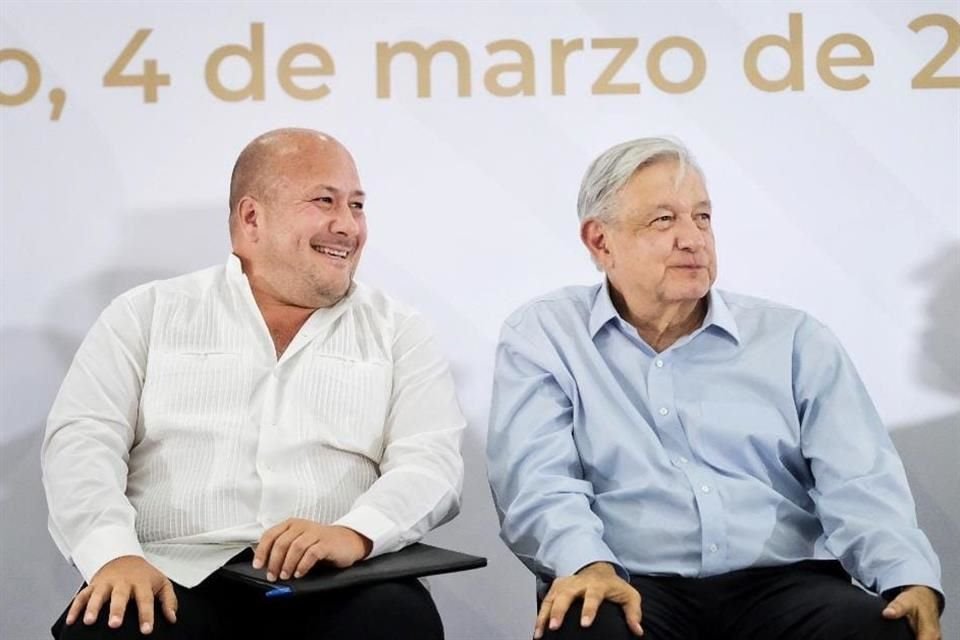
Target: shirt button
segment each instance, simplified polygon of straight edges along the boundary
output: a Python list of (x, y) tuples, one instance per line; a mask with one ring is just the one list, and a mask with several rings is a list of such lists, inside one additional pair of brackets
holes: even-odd
[(664, 416), (668, 415), (669, 411), (666, 407), (661, 407), (659, 410), (659, 415)]
[(688, 463), (688, 459), (682, 456), (680, 457), (679, 457), (677, 461), (679, 464), (683, 465)]
[(664, 363), (662, 359), (657, 359), (655, 362), (656, 367), (661, 368), (664, 366)]
[(707, 485), (705, 484), (701, 486), (701, 491), (704, 493), (709, 493), (710, 491), (710, 487)]
[(719, 548), (717, 544), (711, 544), (709, 548), (710, 552), (715, 553), (719, 550)]

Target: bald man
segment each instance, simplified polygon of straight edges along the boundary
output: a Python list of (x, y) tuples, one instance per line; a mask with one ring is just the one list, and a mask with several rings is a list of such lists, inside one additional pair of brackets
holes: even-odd
[(101, 315), (79, 348), (50, 414), (42, 450), (43, 479), (50, 511), (49, 528), (57, 545), (86, 581), (52, 630), (57, 638), (223, 638), (246, 635), (292, 638), (443, 638), (441, 621), (429, 594), (417, 580), (392, 582), (323, 596), (276, 601), (224, 580), (215, 571), (239, 553), (274, 580), (300, 577), (319, 562), (342, 568), (411, 543), (458, 512), (463, 470), (460, 445), (465, 422), (455, 398), (452, 378), (422, 318), (412, 310), (353, 279), (367, 236), (363, 192), (353, 158), (339, 141), (313, 130), (281, 129), (257, 137), (241, 152), (231, 176), (229, 228), (233, 251), (225, 265), (138, 287), (116, 298)]

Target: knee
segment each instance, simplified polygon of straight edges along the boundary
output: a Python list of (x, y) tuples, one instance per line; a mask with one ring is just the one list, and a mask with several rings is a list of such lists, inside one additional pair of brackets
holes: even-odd
[[(144, 638), (139, 629), (139, 616), (135, 605), (129, 605), (125, 612), (121, 626), (117, 628), (108, 627), (109, 610), (106, 606), (101, 610), (96, 621), (91, 624), (85, 624), (81, 618), (70, 625), (65, 624), (65, 614), (55, 623), (52, 629), (53, 637), (59, 640), (96, 640), (102, 638), (108, 638), (112, 640), (128, 640)], [(159, 612), (155, 610), (155, 620)], [(161, 630), (155, 628), (155, 632)], [(161, 621), (160, 626), (164, 626)]]
[(622, 610), (619, 606), (607, 601), (602, 602), (592, 623), (589, 627), (582, 627), (580, 623), (583, 601), (579, 599), (572, 603), (566, 614), (560, 627), (556, 630), (546, 630), (543, 636), (545, 640), (616, 640), (633, 638), (633, 634), (629, 630)]
[(886, 605), (885, 601), (877, 596), (859, 591), (850, 597), (835, 603), (829, 616), (830, 621), (825, 625), (833, 628), (828, 637), (849, 640), (914, 640), (914, 635), (906, 619), (890, 620), (883, 617), (882, 612)]

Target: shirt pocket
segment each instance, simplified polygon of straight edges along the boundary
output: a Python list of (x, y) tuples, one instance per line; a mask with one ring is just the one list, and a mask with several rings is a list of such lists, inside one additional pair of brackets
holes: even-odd
[(312, 360), (303, 377), (303, 406), (307, 414), (301, 423), (305, 429), (327, 445), (345, 451), (362, 455), (376, 462), (381, 461), (384, 445), (384, 434), (391, 390), (392, 370), (387, 362), (355, 360), (313, 353)]
[(175, 442), (179, 439), (189, 440), (203, 434), (226, 434), (234, 431), (246, 405), (244, 394), (246, 386), (240, 354), (229, 352), (173, 352), (155, 351), (150, 354), (141, 401), (141, 418), (146, 433), (161, 433)]

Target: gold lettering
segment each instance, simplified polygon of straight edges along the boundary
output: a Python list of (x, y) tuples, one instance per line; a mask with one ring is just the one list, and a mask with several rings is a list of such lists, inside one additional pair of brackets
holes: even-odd
[[(661, 40), (653, 46), (647, 57), (647, 72), (654, 85), (661, 90), (667, 93), (677, 94), (691, 91), (701, 84), (706, 74), (706, 57), (700, 46), (694, 41), (684, 37), (672, 36)], [(661, 60), (666, 51), (674, 48), (683, 49), (690, 56), (692, 67), (689, 75), (684, 81), (669, 81), (662, 73)]]
[(20, 106), (33, 98), (40, 87), (42, 75), (39, 65), (34, 57), (24, 50), (9, 48), (0, 50), (0, 64), (9, 61), (15, 61), (20, 63), (24, 69), (26, 80), (23, 88), (19, 92), (7, 94), (0, 90), (0, 105), (7, 106)]
[[(744, 70), (747, 78), (752, 85), (761, 90), (771, 92), (777, 92), (789, 88), (793, 91), (804, 90), (803, 33), (802, 13), (790, 13), (789, 18), (789, 37), (771, 34), (759, 37), (748, 45), (744, 58)], [(778, 47), (784, 50), (788, 55), (789, 63), (787, 72), (782, 78), (773, 80), (765, 77), (760, 73), (758, 63), (759, 57), (762, 50), (769, 47)]]
[(611, 82), (638, 47), (638, 38), (599, 38), (591, 40), (591, 48), (596, 49), (618, 49), (617, 53), (593, 84), (592, 89), (592, 94), (640, 94), (640, 83), (617, 83)]
[[(327, 51), (321, 46), (310, 43), (299, 43), (287, 49), (281, 57), (278, 66), (278, 81), (284, 91), (294, 98), (301, 100), (318, 100), (329, 94), (330, 90), (326, 83), (322, 83), (318, 86), (313, 88), (305, 88), (298, 85), (293, 81), (295, 76), (314, 76), (333, 75), (335, 71), (333, 60)], [(296, 58), (302, 55), (312, 55), (320, 62), (319, 66), (302, 66), (296, 67), (292, 66)]]
[(913, 77), (911, 87), (915, 89), (960, 88), (960, 75), (936, 75), (942, 68), (960, 49), (960, 22), (951, 16), (944, 14), (926, 14), (915, 19), (907, 26), (916, 33), (931, 26), (941, 27), (946, 33), (947, 38), (939, 52)]
[(431, 71), (433, 59), (438, 53), (448, 53), (456, 59), (458, 96), (466, 97), (471, 95), (471, 78), (470, 57), (468, 51), (461, 43), (450, 40), (439, 41), (427, 48), (417, 42), (403, 41), (391, 45), (385, 42), (376, 42), (377, 74), (377, 98), (389, 98), (391, 94), (391, 65), (394, 57), (401, 53), (407, 53), (413, 56), (417, 64), (417, 97), (431, 97)]
[[(264, 23), (251, 23), (251, 44), (249, 48), (240, 44), (231, 44), (222, 46), (213, 51), (207, 60), (205, 68), (206, 83), (210, 91), (221, 100), (232, 102), (240, 101), (250, 98), (254, 100), (264, 100), (265, 96), (264, 67)], [(251, 71), (250, 78), (246, 85), (237, 89), (229, 89), (222, 84), (219, 75), (220, 64), (229, 56), (237, 56), (246, 61)]]
[[(484, 79), (485, 87), (490, 94), (504, 97), (518, 95), (532, 96), (535, 92), (535, 71), (534, 54), (529, 45), (520, 40), (506, 39), (489, 43), (485, 48), (490, 55), (504, 51), (514, 51), (519, 57), (519, 62), (503, 63), (492, 66), (486, 71)], [(514, 85), (507, 86), (500, 82), (499, 76), (508, 73), (519, 73), (519, 79)]]
[[(851, 33), (840, 33), (832, 36), (825, 40), (817, 52), (817, 70), (824, 83), (835, 89), (849, 91), (860, 89), (866, 86), (870, 81), (866, 74), (860, 74), (851, 78), (840, 78), (834, 72), (832, 67), (843, 66), (872, 66), (874, 62), (874, 55), (869, 45), (863, 38)], [(854, 57), (835, 57), (831, 55), (834, 49), (845, 44), (852, 46), (857, 50), (858, 56)]]
[(583, 50), (584, 44), (582, 38), (578, 38), (573, 40), (567, 41), (556, 39), (551, 40), (551, 69), (552, 73), (551, 84), (553, 95), (566, 95), (566, 61), (571, 52)]

